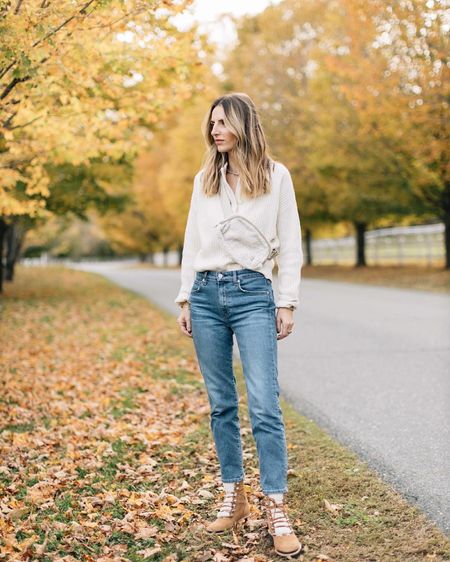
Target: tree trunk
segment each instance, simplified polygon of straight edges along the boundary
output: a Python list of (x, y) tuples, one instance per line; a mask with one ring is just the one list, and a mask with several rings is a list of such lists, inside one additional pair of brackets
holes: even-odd
[(163, 266), (166, 267), (167, 267), (168, 263), (168, 256), (169, 248), (165, 247), (163, 249)]
[(182, 257), (183, 245), (179, 245), (181, 246), (178, 246), (178, 265), (180, 265), (181, 267)]
[(442, 196), (442, 200), (443, 220), (445, 229), (444, 232), (445, 256), (445, 268), (448, 269), (450, 268), (450, 181), (446, 181), (444, 189)]
[(445, 267), (446, 269), (450, 269), (450, 215), (447, 215), (444, 219), (444, 227), (445, 225), (444, 233), (445, 255)]
[(312, 265), (313, 261), (312, 252), (312, 233), (311, 231), (308, 227), (305, 231), (306, 254), (306, 264), (308, 265)]
[(366, 266), (365, 251), (365, 232), (367, 228), (367, 223), (355, 221), (354, 223), (354, 227), (356, 231), (356, 267)]
[(22, 224), (16, 222), (11, 224), (6, 234), (6, 280), (13, 281), (14, 277), (14, 271), (15, 265), (18, 261), (25, 237), (26, 231)]
[(0, 219), (0, 292), (3, 292), (4, 267), (3, 254), (4, 256), (4, 243), (7, 231), (9, 227), (6, 222), (2, 219)]

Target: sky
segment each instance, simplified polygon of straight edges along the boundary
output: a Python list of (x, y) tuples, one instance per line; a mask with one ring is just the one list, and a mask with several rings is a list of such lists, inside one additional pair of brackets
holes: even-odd
[(234, 26), (226, 14), (230, 13), (235, 16), (247, 14), (253, 15), (262, 11), (268, 6), (279, 3), (280, 0), (194, 0), (193, 4), (183, 14), (179, 14), (174, 20), (178, 28), (183, 29), (189, 28), (193, 22), (200, 22), (199, 31), (208, 34), (211, 41), (221, 46), (227, 46), (234, 42), (235, 38)]
[[(211, 42), (217, 45), (216, 56), (216, 62), (212, 63), (211, 70), (218, 76), (222, 76), (223, 68), (221, 60), (224, 53), (220, 52), (220, 47), (231, 48), (237, 38), (233, 22), (228, 16), (255, 15), (271, 5), (277, 4), (282, 0), (194, 0), (189, 8), (170, 19), (179, 30), (188, 30), (194, 23), (198, 23), (198, 32), (207, 34)], [(116, 35), (120, 41), (131, 43), (136, 39), (132, 29)], [(126, 81), (126, 86), (132, 86), (142, 79), (142, 75), (136, 73)]]

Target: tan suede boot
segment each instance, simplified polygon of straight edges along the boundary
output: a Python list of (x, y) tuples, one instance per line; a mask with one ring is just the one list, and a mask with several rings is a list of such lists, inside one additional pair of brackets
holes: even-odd
[[(243, 481), (234, 484), (234, 489), (230, 492), (226, 493), (219, 511), (223, 515), (217, 516), (216, 520), (208, 524), (206, 528), (207, 532), (221, 533), (234, 527), (237, 528), (238, 524), (243, 523), (250, 513), (250, 507), (245, 493)], [(226, 516), (222, 516), (226, 513)]]
[[(294, 557), (300, 553), (302, 549), (302, 545), (296, 536), (289, 521), (287, 513), (287, 507), (283, 498), (282, 502), (278, 503), (272, 498), (268, 496), (264, 496), (264, 504), (266, 509), (268, 526), (269, 532), (272, 536), (276, 553), (287, 558)], [(282, 534), (276, 534), (281, 527), (289, 528), (290, 533)]]

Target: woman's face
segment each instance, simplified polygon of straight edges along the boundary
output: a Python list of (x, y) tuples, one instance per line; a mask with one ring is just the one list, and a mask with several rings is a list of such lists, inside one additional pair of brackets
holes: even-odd
[(214, 139), (218, 152), (227, 152), (231, 151), (236, 143), (237, 138), (226, 126), (224, 121), (225, 115), (222, 105), (218, 105), (213, 110), (211, 117), (211, 134)]

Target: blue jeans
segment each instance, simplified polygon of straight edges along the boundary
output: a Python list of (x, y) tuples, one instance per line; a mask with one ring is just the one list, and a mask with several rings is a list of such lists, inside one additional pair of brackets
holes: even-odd
[(237, 482), (244, 479), (244, 471), (238, 407), (238, 395), (233, 368), (233, 332), (237, 340), (245, 379), (250, 420), (259, 458), (260, 482), (263, 493), (283, 493), (287, 491), (287, 452), (284, 423), (279, 403), (279, 391), (277, 361), (277, 341), (275, 305), (272, 284), (262, 273), (247, 268), (228, 271), (207, 271), (197, 272), (190, 294), (191, 325), (193, 340), (200, 369), (205, 382), (210, 405), (210, 423), (220, 464), (222, 482)]

